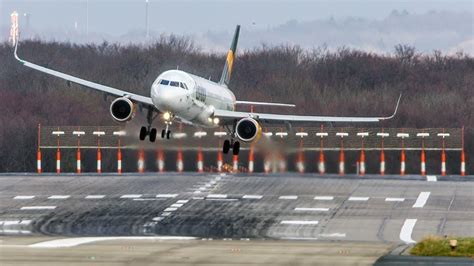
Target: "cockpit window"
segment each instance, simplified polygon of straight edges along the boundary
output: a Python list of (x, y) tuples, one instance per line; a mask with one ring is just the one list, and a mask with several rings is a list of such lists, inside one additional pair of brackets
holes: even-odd
[(167, 80), (161, 80), (160, 84), (164, 85), (168, 85), (169, 83), (169, 81)]
[(187, 86), (186, 85), (186, 84), (181, 82), (180, 85), (181, 88), (188, 90)]
[(179, 82), (173, 81), (171, 81), (170, 84), (170, 86), (179, 87)]

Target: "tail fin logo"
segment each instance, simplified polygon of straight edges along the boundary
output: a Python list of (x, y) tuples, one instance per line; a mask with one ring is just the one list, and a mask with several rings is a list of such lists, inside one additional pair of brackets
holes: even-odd
[(232, 72), (233, 62), (235, 57), (237, 45), (240, 29), (240, 25), (237, 25), (231, 45), (231, 46), (227, 54), (227, 56), (224, 68), (222, 73), (221, 78), (219, 83), (222, 84), (228, 85), (229, 84)]

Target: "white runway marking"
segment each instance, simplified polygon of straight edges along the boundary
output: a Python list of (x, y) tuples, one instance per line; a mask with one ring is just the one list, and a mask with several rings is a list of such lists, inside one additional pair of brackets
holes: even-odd
[(22, 209), (20, 210), (51, 210), (56, 208), (56, 206), (25, 206), (20, 208)]
[(0, 228), (0, 233), (5, 234), (31, 234), (31, 231), (27, 230), (8, 229), (5, 229), (1, 230)]
[(295, 200), (299, 197), (295, 195), (287, 195), (285, 196), (280, 196), (279, 199), (291, 200)]
[(347, 200), (352, 201), (365, 201), (369, 200), (369, 197), (349, 197), (349, 199)]
[(415, 243), (417, 242), (412, 239), (412, 232), (417, 221), (417, 219), (406, 219), (401, 229), (400, 234), (400, 239), (406, 243), (410, 244), (411, 243)]
[(151, 219), (154, 221), (160, 221), (164, 219), (164, 217), (155, 217)]
[(426, 177), (428, 182), (437, 182), (437, 176), (433, 175), (427, 175)]
[(175, 203), (175, 204), (170, 205), (170, 207), (177, 208), (179, 208), (183, 206), (184, 204)]
[(157, 194), (156, 197), (159, 198), (174, 198), (178, 196), (178, 194)]
[(430, 195), (430, 192), (420, 192), (420, 193), (414, 205), (413, 204), (413, 208), (423, 208), (425, 205)]
[(170, 212), (178, 210), (176, 209), (178, 208), (169, 207), (165, 209), (164, 212)]
[(246, 199), (260, 199), (264, 196), (260, 195), (245, 195), (241, 198)]
[(406, 199), (402, 198), (385, 198), (385, 201), (388, 202), (402, 202)]
[(309, 240), (313, 241), (314, 240), (318, 240), (318, 238), (310, 237), (283, 237), (279, 239), (286, 240)]
[(342, 238), (346, 237), (346, 233), (332, 233), (328, 234), (322, 234), (318, 235), (321, 237), (330, 238)]
[(315, 195), (314, 200), (325, 200), (329, 201), (334, 199), (334, 197), (332, 196), (316, 196)]
[(210, 201), (238, 201), (238, 199), (233, 198), (235, 199), (220, 198), (208, 198), (205, 200)]
[(36, 197), (34, 196), (15, 196), (13, 199), (22, 200), (33, 199)]
[(179, 200), (175, 203), (184, 204), (188, 202), (190, 201), (188, 200)]
[(131, 199), (135, 198), (139, 198), (143, 196), (140, 194), (124, 194), (126, 195), (123, 195), (119, 198), (133, 198)]
[(319, 222), (315, 220), (283, 220), (285, 221), (281, 221), (280, 224), (295, 225), (317, 225)]
[(329, 208), (312, 208), (302, 207), (298, 207), (293, 210), (298, 211), (317, 211), (324, 212), (329, 211)]
[(198, 190), (197, 190), (193, 192), (193, 193), (197, 194), (202, 192)]
[(163, 201), (166, 199), (160, 198), (134, 198), (131, 200), (136, 201)]
[(84, 244), (101, 241), (134, 240), (192, 240), (196, 239), (195, 237), (175, 236), (144, 237), (132, 237), (129, 236), (125, 237), (84, 237), (74, 238), (58, 239), (49, 241), (41, 242), (29, 245), (29, 247), (34, 248), (59, 248), (72, 247)]
[(87, 199), (101, 199), (105, 198), (105, 195), (88, 195), (84, 198)]
[(227, 195), (225, 194), (210, 194), (206, 197), (209, 198), (227, 198)]
[(28, 225), (33, 221), (31, 220), (0, 220), (0, 225), (6, 226), (17, 225)]
[(47, 198), (49, 199), (67, 199), (71, 196), (69, 195), (53, 195), (49, 197)]

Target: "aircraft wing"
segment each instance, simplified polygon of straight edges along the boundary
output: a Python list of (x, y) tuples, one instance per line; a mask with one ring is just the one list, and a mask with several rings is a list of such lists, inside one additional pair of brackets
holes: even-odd
[(127, 97), (131, 100), (140, 103), (148, 105), (155, 106), (154, 105), (150, 97), (143, 96), (107, 86), (96, 83), (76, 77), (57, 71), (29, 62), (18, 57), (17, 53), (18, 41), (17, 41), (15, 46), (14, 53), (15, 58), (25, 66), (47, 74), (75, 83), (88, 87), (92, 89), (106, 93), (112, 95), (120, 97)]
[(397, 104), (394, 111), (392, 115), (383, 117), (348, 117), (326, 116), (313, 116), (293, 115), (279, 114), (257, 113), (245, 112), (222, 110), (217, 109), (214, 113), (214, 117), (217, 117), (224, 121), (228, 122), (247, 117), (251, 117), (263, 123), (275, 124), (296, 123), (326, 122), (353, 122), (357, 123), (372, 122), (379, 122), (385, 120), (391, 119), (396, 115), (400, 101), (401, 94), (398, 99)]

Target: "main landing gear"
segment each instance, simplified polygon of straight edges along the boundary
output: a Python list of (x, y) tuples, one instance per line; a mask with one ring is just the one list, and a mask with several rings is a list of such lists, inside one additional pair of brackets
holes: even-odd
[(231, 139), (229, 140), (225, 140), (223, 144), (223, 150), (222, 150), (224, 154), (227, 154), (232, 147), (232, 151), (233, 155), (238, 155), (240, 150), (240, 142), (234, 140), (235, 136), (235, 123), (234, 126), (232, 130), (228, 130), (230, 129), (226, 127), (227, 129), (230, 133)]
[[(155, 142), (157, 134), (157, 132), (156, 128), (151, 127), (152, 123), (154, 120), (158, 115), (159, 114), (155, 114), (154, 110), (151, 108), (149, 108), (147, 114), (147, 120), (148, 126), (142, 126), (139, 133), (139, 138), (141, 141), (145, 140), (145, 139), (148, 135), (149, 137), (150, 142)], [(161, 134), (161, 138), (163, 138), (170, 139), (171, 131), (169, 130), (169, 126), (171, 123), (171, 121), (166, 121), (166, 128), (162, 130)]]

